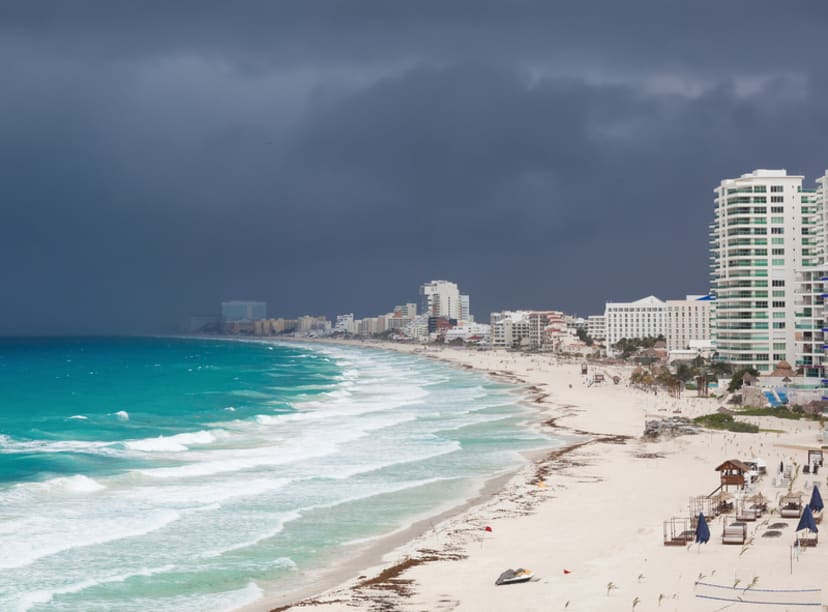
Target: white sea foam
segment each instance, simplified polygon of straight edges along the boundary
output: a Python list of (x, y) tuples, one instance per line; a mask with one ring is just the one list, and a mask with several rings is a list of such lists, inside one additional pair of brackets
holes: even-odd
[(136, 470), (137, 473), (153, 478), (171, 479), (203, 477), (241, 471), (259, 467), (281, 465), (330, 454), (336, 450), (336, 443), (331, 440), (321, 440), (307, 437), (298, 439), (284, 446), (272, 446), (216, 450), (211, 452), (202, 453), (196, 458), (205, 460), (174, 467), (166, 467)]
[(124, 410), (120, 410), (115, 413), (115, 416), (119, 419), (124, 421), (128, 421), (129, 420), (129, 416), (128, 412)]
[[(60, 516), (31, 516), (7, 521), (4, 527), (12, 527), (11, 537), (0, 537), (0, 548), (4, 553), (0, 558), (0, 570), (27, 566), (42, 558), (71, 549), (101, 544), (125, 538), (143, 535), (162, 528), (180, 518), (181, 514), (174, 510), (156, 510), (144, 513), (140, 516), (124, 517), (114, 516), (106, 518), (92, 516), (81, 518), (68, 514)], [(21, 538), (13, 535), (25, 533), (27, 537)]]
[(43, 440), (25, 441), (16, 440), (6, 436), (4, 440), (0, 440), (0, 453), (10, 454), (19, 453), (57, 453), (68, 452), (112, 455), (117, 453), (110, 448), (112, 442), (68, 440), (64, 441), (47, 441)]
[(222, 480), (211, 480), (208, 484), (190, 485), (166, 484), (160, 486), (156, 484), (145, 486), (133, 487), (120, 493), (121, 498), (144, 504), (151, 502), (156, 505), (165, 506), (189, 506), (196, 500), (201, 504), (217, 504), (233, 499), (247, 497), (253, 497), (281, 489), (294, 481), (290, 478), (262, 478), (244, 479), (234, 478)]
[(339, 460), (337, 465), (331, 467), (324, 473), (324, 477), (339, 480), (347, 480), (355, 476), (367, 474), (394, 466), (423, 461), (450, 454), (461, 450), (462, 446), (458, 441), (446, 441), (438, 446), (422, 449), (414, 447), (407, 451), (397, 449), (393, 455), (388, 454), (389, 460), (367, 463), (356, 462), (349, 465), (347, 457)]
[(212, 430), (178, 434), (171, 436), (161, 436), (124, 442), (124, 447), (130, 450), (145, 452), (183, 452), (188, 450), (192, 446), (204, 446), (215, 442), (218, 438), (227, 435), (223, 430)]
[(105, 486), (93, 479), (83, 475), (74, 475), (67, 477), (60, 477), (44, 481), (20, 483), (0, 494), (0, 502), (20, 501), (35, 497), (42, 498), (55, 495), (59, 497), (69, 494), (88, 494), (103, 490)]
[[(210, 558), (219, 557), (225, 554), (241, 550), (252, 547), (266, 540), (274, 537), (281, 533), (284, 529), (286, 524), (301, 517), (301, 512), (297, 511), (290, 511), (282, 514), (275, 522), (275, 526), (259, 534), (255, 537), (249, 540), (237, 543), (231, 545), (220, 549), (207, 552), (202, 555), (205, 558)], [(287, 559), (295, 569), (295, 564), (291, 559)]]
[(84, 415), (74, 415), (69, 417), (68, 418), (68, 419), (73, 420), (88, 420), (88, 417)]

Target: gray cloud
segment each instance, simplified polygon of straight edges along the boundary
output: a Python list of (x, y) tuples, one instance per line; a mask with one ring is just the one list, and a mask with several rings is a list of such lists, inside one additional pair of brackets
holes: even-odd
[(706, 229), (712, 215), (712, 188), (721, 178), (761, 167), (785, 167), (813, 178), (828, 165), (821, 127), (826, 124), (828, 84), (815, 32), (826, 23), (823, 5), (791, 3), (784, 15), (759, 3), (729, 3), (712, 15), (706, 4), (580, 3), (566, 11), (551, 3), (427, 3), (403, 7), (387, 3), (359, 3), (359, 11), (340, 3), (304, 3), (135, 5), (27, 3), (0, 9), (0, 74), (0, 250), (2, 294), (0, 333), (146, 331), (167, 328), (189, 313), (211, 312), (224, 297), (266, 298), (276, 312), (375, 313), (415, 296), (417, 284), (433, 277), (451, 277), (472, 294), (472, 309), (479, 317), (504, 306), (558, 307), (586, 314), (600, 311), (604, 299), (628, 299), (651, 293), (671, 297), (707, 289)]

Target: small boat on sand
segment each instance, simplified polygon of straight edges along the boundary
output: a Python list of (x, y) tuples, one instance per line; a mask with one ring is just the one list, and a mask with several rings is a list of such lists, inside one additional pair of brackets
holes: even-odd
[(509, 569), (503, 572), (498, 578), (495, 583), (497, 585), (504, 585), (522, 583), (527, 582), (534, 577), (534, 573), (530, 570), (522, 568), (519, 568), (515, 570)]

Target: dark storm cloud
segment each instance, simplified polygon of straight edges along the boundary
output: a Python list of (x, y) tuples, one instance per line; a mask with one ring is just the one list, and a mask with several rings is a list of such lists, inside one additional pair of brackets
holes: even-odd
[(823, 3), (787, 3), (785, 13), (762, 3), (583, 3), (564, 9), (556, 3), (305, 3), (199, 4), (25, 3), (0, 7), (0, 250), (2, 294), (0, 332), (144, 331), (168, 327), (186, 314), (213, 312), (221, 298), (266, 298), (276, 313), (355, 311), (364, 317), (415, 297), (420, 281), (451, 277), (472, 295), (472, 309), (480, 318), (501, 307), (558, 307), (584, 314), (599, 312), (605, 299), (632, 299), (651, 292), (665, 298), (707, 289), (706, 227), (711, 218), (712, 188), (720, 179), (761, 167), (784, 167), (813, 179), (828, 166), (824, 134), (828, 88), (818, 32), (827, 22)]

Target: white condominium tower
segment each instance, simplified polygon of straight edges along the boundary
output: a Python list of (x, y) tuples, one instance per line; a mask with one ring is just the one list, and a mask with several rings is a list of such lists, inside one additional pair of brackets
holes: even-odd
[(816, 263), (815, 252), (818, 231), (812, 205), (814, 194), (802, 191), (803, 176), (789, 176), (785, 170), (756, 170), (737, 178), (723, 180), (715, 190), (714, 220), (710, 227), (710, 250), (711, 292), (715, 297), (712, 336), (719, 358), (738, 367), (753, 367), (761, 373), (770, 372), (779, 360), (795, 361), (797, 324), (795, 296), (797, 271), (805, 262)]
[(421, 311), (429, 316), (442, 317), (458, 320), (462, 319), (463, 301), (468, 309), (468, 296), (462, 301), (458, 287), (455, 283), (443, 280), (435, 280), (420, 286)]

